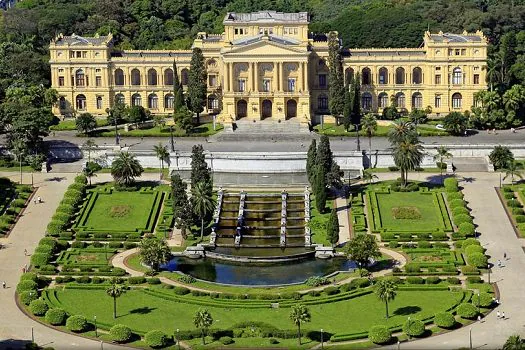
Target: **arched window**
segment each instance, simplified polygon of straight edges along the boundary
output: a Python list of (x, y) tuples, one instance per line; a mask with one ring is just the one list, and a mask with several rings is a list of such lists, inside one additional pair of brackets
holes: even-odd
[(351, 79), (352, 79), (354, 75), (354, 71), (353, 68), (347, 68), (345, 71), (345, 84), (349, 84)]
[(404, 68), (400, 67), (399, 66), (396, 70), (396, 73), (395, 84), (405, 84), (405, 72)]
[(384, 67), (383, 67), (379, 69), (379, 84), (388, 84), (388, 69)]
[(65, 97), (63, 96), (62, 95), (59, 99), (59, 109), (64, 110), (62, 109), (66, 109), (67, 106)]
[(100, 110), (101, 109), (103, 109), (103, 100), (102, 96), (97, 96), (96, 99), (96, 108)]
[(412, 76), (412, 83), (415, 84), (421, 84), (422, 82), (422, 71), (420, 67), (416, 67), (413, 69)]
[(168, 86), (172, 86), (173, 85), (174, 79), (173, 70), (170, 68), (169, 68), (164, 71), (164, 85)]
[(454, 93), (452, 96), (452, 105), (453, 109), (460, 109), (462, 105), (462, 95), (459, 93)]
[(188, 71), (185, 67), (185, 69), (182, 69), (181, 74), (181, 83), (183, 86), (188, 85)]
[(115, 81), (115, 85), (120, 86), (124, 85), (124, 74), (122, 70), (123, 69), (117, 69), (116, 71), (115, 69), (114, 77)]
[(421, 109), (423, 105), (423, 98), (421, 93), (419, 92), (417, 92), (412, 95), (412, 108), (417, 109)]
[(362, 71), (362, 78), (361, 76), (362, 85), (369, 85), (372, 83), (371, 76), (371, 70), (368, 68), (364, 68)]
[(76, 86), (85, 86), (85, 75), (83, 70), (82, 69), (78, 69), (75, 74)]
[(208, 96), (208, 109), (215, 110), (217, 110), (219, 107), (219, 101), (216, 96), (216, 95), (213, 94)]
[(367, 111), (371, 109), (372, 107), (372, 95), (368, 92), (364, 92), (361, 97), (362, 103), (362, 108)]
[(151, 109), (158, 109), (158, 96), (155, 94), (150, 94), (148, 97), (148, 108)]
[(452, 81), (452, 85), (453, 84), (457, 85), (462, 84), (462, 72), (461, 68), (457, 67), (453, 69)]
[(165, 95), (164, 100), (164, 108), (167, 109), (173, 109), (174, 107), (174, 95), (170, 93), (170, 94)]
[(157, 71), (154, 69), (152, 68), (148, 70), (148, 85), (152, 86), (156, 86), (157, 84)]
[(119, 93), (120, 94), (115, 95), (115, 103), (124, 104), (125, 104), (125, 98), (123, 94)]
[(318, 98), (318, 109), (324, 111), (328, 109), (328, 97), (324, 94), (320, 94)]
[(378, 99), (378, 106), (379, 108), (383, 108), (387, 107), (389, 103), (389, 99), (387, 93), (383, 92), (379, 94)]
[(142, 106), (141, 95), (137, 93), (133, 95), (132, 96), (132, 106)]
[(133, 69), (131, 72), (131, 85), (141, 85), (141, 80), (140, 71), (137, 69)]
[(401, 92), (396, 95), (396, 104), (398, 108), (405, 108), (405, 97), (404, 93)]
[(86, 99), (85, 95), (81, 94), (80, 94), (76, 96), (76, 109), (80, 111), (81, 111), (85, 110), (87, 106)]

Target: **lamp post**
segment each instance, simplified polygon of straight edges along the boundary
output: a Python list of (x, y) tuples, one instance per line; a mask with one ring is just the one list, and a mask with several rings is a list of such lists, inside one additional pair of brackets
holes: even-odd
[(174, 152), (175, 150), (174, 145), (173, 130), (173, 126), (171, 125), (169, 126), (170, 132), (170, 139), (171, 151)]
[(95, 314), (94, 318), (95, 332), (95, 337), (99, 338), (98, 337), (97, 322), (97, 317)]
[(119, 145), (119, 140), (117, 124), (117, 118), (114, 118), (113, 115), (114, 115), (113, 111), (109, 108), (108, 109), (107, 107), (106, 112), (109, 116), (111, 120), (112, 117), (114, 121), (115, 131), (115, 144), (118, 145)]
[(35, 328), (31, 327), (31, 337), (33, 344), (34, 342), (34, 329)]
[(400, 350), (400, 342), (398, 339), (397, 344), (397, 350)]
[(472, 350), (472, 328), (470, 328), (469, 331), (469, 349)]
[(178, 348), (178, 350), (180, 350), (180, 346), (179, 335), (179, 330), (177, 327), (176, 332), (176, 341)]
[(409, 341), (411, 339), (410, 330), (411, 326), (410, 328), (411, 324), (411, 318), (409, 315), (408, 320), (408, 326), (407, 324), (408, 331), (407, 333)]
[(324, 349), (323, 333), (323, 329), (319, 330), (321, 331), (321, 349)]
[(490, 278), (491, 270), (489, 265), (488, 270), (488, 283), (490, 284), (491, 283)]
[(500, 171), (499, 176), (499, 186), (501, 190), (502, 184), (502, 175)]
[(357, 149), (355, 150), (359, 151), (361, 150), (360, 145), (359, 128), (359, 124), (355, 124), (356, 135), (357, 139)]
[(480, 294), (479, 292), (477, 293), (478, 299), (478, 317), (480, 314)]

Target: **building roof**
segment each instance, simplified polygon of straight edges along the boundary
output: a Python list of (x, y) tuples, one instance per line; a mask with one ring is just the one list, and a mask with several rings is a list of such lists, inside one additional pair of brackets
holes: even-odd
[(444, 42), (446, 41), (456, 43), (481, 42), (483, 42), (483, 36), (477, 33), (468, 33), (464, 32), (463, 34), (459, 34), (445, 33), (441, 32), (437, 34), (429, 34), (431, 40), (438, 42)]
[(425, 51), (420, 49), (420, 50), (411, 49), (409, 50), (405, 50), (387, 49), (383, 50), (379, 49), (369, 49), (371, 50), (363, 49), (350, 49), (345, 56), (363, 57), (394, 56), (425, 56)]
[(155, 51), (115, 51), (111, 53), (111, 57), (135, 58), (146, 57), (152, 58), (163, 57), (178, 57), (184, 55), (191, 56), (192, 52), (188, 50), (170, 51), (159, 50)]
[[(232, 42), (233, 45), (241, 46), (242, 45), (247, 45), (255, 43), (261, 41), (262, 39), (265, 35), (261, 34), (260, 35), (240, 38), (233, 41)], [(291, 38), (278, 36), (269, 34), (271, 35), (267, 35), (269, 41), (271, 41), (284, 45), (296, 45), (300, 42)]]
[(96, 35), (93, 37), (83, 37), (74, 33), (70, 36), (65, 36), (61, 34), (56, 37), (53, 41), (55, 45), (62, 46), (80, 46), (91, 45), (98, 46), (102, 45), (107, 44), (112, 40), (112, 35), (102, 36)]
[(296, 23), (309, 24), (309, 17), (307, 12), (290, 13), (286, 13), (273, 11), (258, 11), (260, 12), (244, 13), (239, 13), (231, 12), (227, 13), (225, 17), (223, 22), (224, 24), (245, 23)]

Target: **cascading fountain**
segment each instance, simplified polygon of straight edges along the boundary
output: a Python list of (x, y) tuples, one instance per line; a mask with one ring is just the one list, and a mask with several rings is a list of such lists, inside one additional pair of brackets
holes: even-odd
[(288, 198), (287, 192), (283, 190), (281, 194), (281, 218), (280, 239), (280, 246), (285, 248), (286, 244), (286, 233), (287, 211), (287, 196)]

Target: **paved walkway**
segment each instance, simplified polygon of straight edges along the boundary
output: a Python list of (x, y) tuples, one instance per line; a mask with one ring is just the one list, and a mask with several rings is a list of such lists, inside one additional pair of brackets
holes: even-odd
[(337, 210), (339, 225), (339, 238), (338, 243), (339, 245), (350, 241), (351, 237), (350, 227), (349, 212), (349, 207), (346, 198), (342, 197), (336, 197), (335, 203)]

